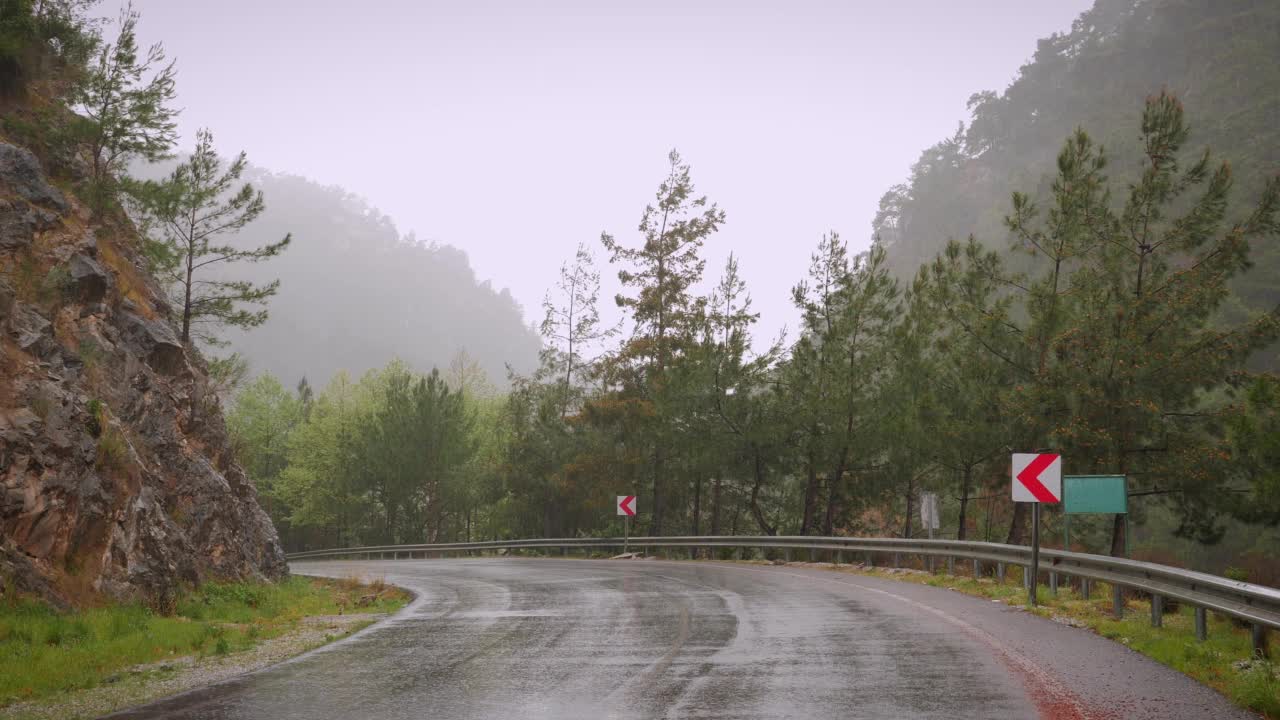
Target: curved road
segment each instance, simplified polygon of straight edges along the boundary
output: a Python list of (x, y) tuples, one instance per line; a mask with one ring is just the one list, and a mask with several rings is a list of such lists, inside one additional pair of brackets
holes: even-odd
[(1212, 691), (1109, 640), (999, 604), (925, 586), (809, 568), (681, 562), (530, 559), (295, 562), (295, 573), (382, 578), (420, 593), (404, 612), (351, 638), (266, 670), (113, 716), (120, 718), (279, 719), (518, 718), (522, 720), (669, 718), (1036, 718), (1101, 720), (1139, 718), (1252, 718)]

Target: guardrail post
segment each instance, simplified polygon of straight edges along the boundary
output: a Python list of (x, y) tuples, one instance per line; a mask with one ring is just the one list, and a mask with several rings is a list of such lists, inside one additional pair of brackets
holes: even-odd
[(949, 575), (955, 575), (955, 556), (948, 556), (947, 561), (947, 571)]
[(1083, 599), (1088, 600), (1090, 599), (1091, 589), (1091, 580), (1088, 578), (1081, 578), (1081, 594)]
[(1058, 574), (1055, 572), (1051, 572), (1049, 575), (1050, 587), (1051, 594), (1055, 597), (1058, 595)]
[(997, 562), (997, 578), (999, 582), (1003, 583), (1005, 576), (1005, 564), (1002, 562)]
[(791, 562), (791, 552), (790, 548), (784, 548), (784, 562)]
[(843, 563), (843, 550), (837, 550), (835, 556), (835, 565), (839, 565)]
[(1162, 626), (1163, 607), (1163, 596), (1156, 594), (1152, 594), (1151, 599), (1151, 623), (1152, 627), (1158, 628)]
[(900, 566), (900, 554), (895, 552), (893, 555), (893, 568), (897, 570)]
[(816, 562), (816, 550), (810, 547), (809, 552), (809, 562), (811, 563)]
[(1253, 623), (1251, 627), (1252, 644), (1254, 657), (1265, 659), (1270, 657), (1269, 653), (1267, 633), (1266, 627), (1258, 623)]
[(1195, 607), (1195, 630), (1197, 641), (1204, 642), (1207, 638), (1207, 612), (1205, 608), (1201, 607)]
[(1122, 619), (1124, 612), (1124, 604), (1122, 587), (1117, 584), (1112, 584), (1113, 594), (1113, 616), (1117, 619)]

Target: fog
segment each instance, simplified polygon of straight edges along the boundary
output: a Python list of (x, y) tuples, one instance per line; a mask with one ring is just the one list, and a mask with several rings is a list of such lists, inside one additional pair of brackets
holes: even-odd
[[(1003, 90), (1035, 49), (1036, 39), (1068, 28), (1087, 0), (863, 3), (813, 2), (773, 3), (657, 2), (614, 4), (373, 0), (355, 9), (350, 3), (225, 0), (216, 7), (192, 0), (136, 0), (143, 43), (162, 41), (178, 63), (183, 146), (189, 146), (198, 127), (209, 126), (226, 155), (244, 148), (257, 166), (343, 187), (386, 215), (400, 232), (463, 251), (479, 281), (508, 289), (529, 323), (538, 320), (540, 298), (579, 241), (595, 242), (602, 230), (634, 244), (640, 213), (662, 178), (667, 150), (675, 146), (691, 165), (696, 186), (727, 211), (727, 224), (707, 246), (708, 284), (732, 249), (762, 318), (757, 338), (769, 338), (796, 319), (787, 291), (803, 275), (820, 234), (834, 227), (860, 249), (870, 243), (870, 223), (883, 192), (904, 179), (920, 152), (967, 118), (966, 100), (979, 89)], [(310, 226), (294, 228), (296, 257), (273, 268), (284, 282), (275, 305), (279, 327), (294, 324), (293, 314), (320, 285), (294, 281), (309, 242), (331, 242)], [(298, 345), (279, 338), (254, 340), (255, 364), (289, 376), (317, 370), (293, 366)], [(388, 308), (352, 294), (344, 299), (352, 318), (369, 317), (371, 354), (393, 349), (372, 326)], [(491, 342), (484, 351), (523, 357), (482, 357), (487, 369), (531, 360), (527, 344)], [(476, 337), (440, 336), (405, 341), (443, 344), (430, 357), (445, 357)], [(294, 206), (286, 185), (271, 185), (266, 202)], [(402, 276), (378, 282), (426, 282), (409, 265)], [(615, 270), (605, 266), (605, 299), (613, 295)], [(477, 324), (489, 321), (465, 307), (456, 310)]]

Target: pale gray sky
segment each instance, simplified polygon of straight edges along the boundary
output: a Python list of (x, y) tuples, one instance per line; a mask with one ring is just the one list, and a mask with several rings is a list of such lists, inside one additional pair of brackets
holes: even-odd
[(714, 281), (729, 250), (735, 251), (761, 317), (761, 336), (796, 325), (788, 290), (806, 271), (811, 250), (825, 230), (835, 228), (858, 249), (866, 248), (879, 196), (902, 179), (923, 149), (953, 132), (972, 92), (1004, 89), (1044, 36), (1066, 29), (1091, 0), (939, 0), (724, 2), (694, 1), (588, 2), (364, 0), (136, 0), (142, 42), (162, 41), (178, 63), (184, 146), (205, 125), (226, 155), (244, 148), (254, 164), (349, 188), (389, 214), (403, 231), (463, 248), (480, 276), (511, 290), (535, 322), (543, 292), (579, 241), (593, 242), (607, 280), (615, 276), (595, 241), (603, 229), (632, 242), (641, 212), (661, 180), (667, 151), (675, 146), (692, 166), (697, 187), (727, 211), (727, 225), (708, 245), (708, 282)]

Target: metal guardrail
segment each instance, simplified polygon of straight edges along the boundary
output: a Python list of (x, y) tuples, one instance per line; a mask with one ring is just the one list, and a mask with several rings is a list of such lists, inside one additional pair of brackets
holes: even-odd
[[(812, 561), (819, 552), (832, 553), (834, 563), (844, 563), (846, 553), (861, 554), (872, 565), (876, 556), (890, 556), (893, 567), (899, 566), (903, 555), (922, 556), (931, 569), (935, 558), (946, 559), (948, 572), (954, 574), (956, 559), (972, 562), (974, 577), (981, 575), (983, 563), (994, 565), (997, 576), (1003, 579), (1007, 566), (1023, 567), (1024, 585), (1030, 588), (1031, 547), (972, 541), (796, 536), (667, 536), (620, 538), (562, 538), (340, 548), (288, 553), (287, 560), (355, 557), (378, 558), (445, 556), (449, 554), (559, 548), (563, 555), (571, 549), (621, 548), (625, 547), (702, 549), (735, 548), (740, 558), (743, 550), (780, 550), (788, 561), (795, 550), (808, 551)], [(1237, 581), (1213, 575), (1124, 558), (1041, 549), (1041, 573), (1048, 575), (1050, 591), (1056, 594), (1059, 576), (1079, 578), (1081, 591), (1087, 598), (1093, 582), (1105, 582), (1113, 588), (1113, 611), (1117, 618), (1124, 614), (1123, 588), (1131, 588), (1151, 594), (1151, 625), (1160, 627), (1166, 601), (1173, 600), (1194, 606), (1197, 639), (1204, 640), (1207, 635), (1207, 610), (1231, 617), (1251, 625), (1255, 653), (1267, 654), (1267, 629), (1280, 629), (1280, 589)]]

